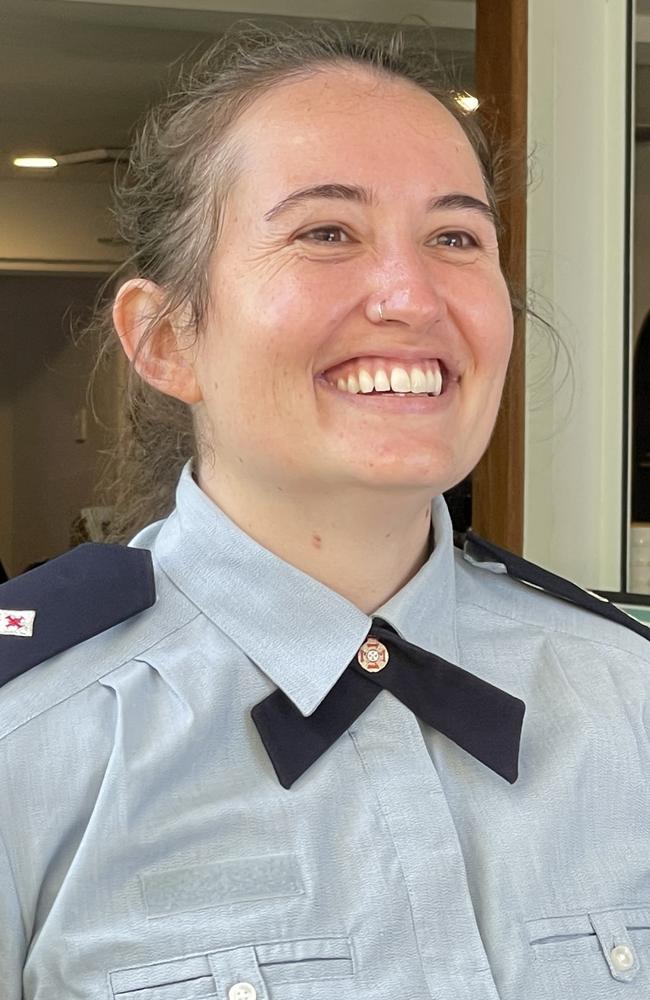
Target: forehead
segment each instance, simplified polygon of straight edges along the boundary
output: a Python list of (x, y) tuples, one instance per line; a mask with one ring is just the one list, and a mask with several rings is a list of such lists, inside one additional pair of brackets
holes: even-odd
[(256, 196), (275, 195), (279, 189), (314, 183), (340, 181), (362, 184), (373, 190), (395, 193), (426, 191), (426, 197), (448, 190), (462, 190), (481, 198), (486, 195), (479, 162), (459, 122), (437, 99), (412, 83), (354, 67), (321, 69), (308, 77), (280, 83), (256, 100), (239, 119), (232, 136), (239, 151), (241, 179), (247, 188), (253, 183)]

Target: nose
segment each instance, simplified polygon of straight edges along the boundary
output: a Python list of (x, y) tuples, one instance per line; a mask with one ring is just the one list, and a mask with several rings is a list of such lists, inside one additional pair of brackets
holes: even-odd
[(395, 254), (384, 260), (373, 279), (373, 291), (366, 302), (366, 313), (371, 322), (399, 324), (417, 330), (426, 329), (446, 317), (447, 307), (441, 275), (437, 277), (430, 261), (425, 262), (415, 253), (402, 251), (399, 255)]

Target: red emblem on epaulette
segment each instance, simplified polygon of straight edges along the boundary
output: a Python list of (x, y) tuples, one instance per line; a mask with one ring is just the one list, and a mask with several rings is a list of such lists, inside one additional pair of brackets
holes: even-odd
[(0, 609), (0, 636), (8, 636), (31, 637), (33, 633), (33, 628), (35, 615), (35, 611), (31, 610), (27, 611), (10, 609)]

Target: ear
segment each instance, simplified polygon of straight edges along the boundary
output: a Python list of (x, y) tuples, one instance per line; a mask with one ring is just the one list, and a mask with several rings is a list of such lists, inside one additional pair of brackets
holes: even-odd
[(128, 280), (119, 288), (113, 307), (113, 321), (123, 349), (137, 372), (149, 385), (162, 392), (190, 404), (198, 403), (203, 398), (194, 373), (195, 340), (176, 326), (171, 314), (158, 321), (154, 320), (164, 306), (164, 294), (161, 288), (152, 281), (137, 278)]

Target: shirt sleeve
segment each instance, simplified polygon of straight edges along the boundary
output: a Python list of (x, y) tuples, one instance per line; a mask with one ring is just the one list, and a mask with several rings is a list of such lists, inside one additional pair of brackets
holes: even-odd
[(22, 975), (26, 952), (26, 933), (13, 870), (4, 841), (0, 831), (0, 980), (3, 1000), (22, 1000)]

